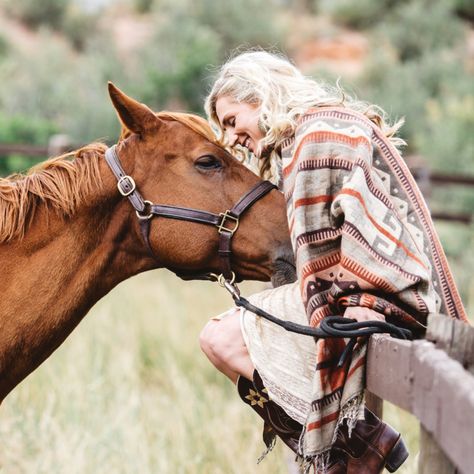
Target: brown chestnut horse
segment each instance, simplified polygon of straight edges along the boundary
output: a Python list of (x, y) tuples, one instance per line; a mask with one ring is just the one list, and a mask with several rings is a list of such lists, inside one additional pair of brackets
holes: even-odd
[[(29, 174), (0, 180), (0, 401), (23, 379), (48, 357), (66, 338), (94, 304), (120, 282), (143, 271), (163, 267), (190, 274), (206, 271), (219, 272), (218, 235), (216, 228), (192, 222), (158, 218), (152, 220), (149, 241), (154, 257), (150, 253), (141, 235), (135, 211), (129, 201), (118, 192), (116, 179), (104, 158), (106, 145), (92, 144), (73, 153), (49, 160), (31, 170)], [(156, 203), (204, 210), (217, 213), (230, 208), (260, 180), (215, 142), (211, 130), (203, 119), (185, 114), (158, 114), (127, 96), (110, 84), (109, 91), (114, 106), (126, 130), (116, 148), (123, 169), (133, 177), (142, 196)], [(272, 190), (259, 200), (244, 214), (232, 243), (232, 268), (240, 279), (269, 280), (275, 260), (291, 253), (283, 195)]]

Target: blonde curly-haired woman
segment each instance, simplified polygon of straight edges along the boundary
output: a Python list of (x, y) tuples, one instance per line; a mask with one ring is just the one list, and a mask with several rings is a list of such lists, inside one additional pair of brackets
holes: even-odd
[[(466, 320), (466, 316), (428, 210), (415, 182), (397, 149), (404, 142), (395, 135), (402, 123), (389, 124), (381, 108), (346, 96), (340, 88), (317, 82), (303, 74), (283, 56), (262, 51), (241, 53), (222, 66), (205, 105), (209, 120), (231, 148), (245, 148), (259, 159), (261, 176), (276, 178), (286, 198), (288, 219), (296, 263), (297, 281), (251, 296), (251, 302), (284, 319), (316, 327), (326, 315), (337, 314), (360, 320), (383, 319), (423, 335), (429, 313), (443, 313), (451, 317)], [(288, 333), (247, 311), (235, 308), (210, 321), (201, 333), (201, 347), (212, 363), (237, 384), (242, 399), (254, 408), (265, 421), (264, 440), (270, 449), (275, 433), (297, 454), (308, 471), (339, 473), (345, 472), (380, 473), (385, 467), (393, 473), (409, 456), (399, 434), (364, 408), (363, 396), (366, 341), (359, 341), (349, 361), (341, 368), (335, 366), (345, 346), (344, 340), (319, 340)]]

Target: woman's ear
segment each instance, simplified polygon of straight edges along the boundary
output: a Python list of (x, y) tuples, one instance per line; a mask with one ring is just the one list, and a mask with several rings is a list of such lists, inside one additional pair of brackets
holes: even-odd
[(159, 123), (159, 119), (155, 116), (154, 112), (145, 105), (129, 97), (116, 87), (112, 82), (108, 82), (108, 88), (110, 97), (120, 119), (123, 125), (132, 132), (138, 134), (142, 134), (147, 131), (156, 128)]

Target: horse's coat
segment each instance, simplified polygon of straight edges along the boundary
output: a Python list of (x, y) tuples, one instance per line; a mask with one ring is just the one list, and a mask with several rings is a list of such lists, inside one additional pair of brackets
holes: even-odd
[[(97, 300), (121, 281), (143, 271), (159, 267), (188, 272), (218, 271), (217, 229), (195, 223), (158, 219), (152, 224), (150, 240), (158, 262), (150, 256), (141, 238), (134, 209), (118, 192), (115, 179), (103, 157), (106, 146), (94, 143), (71, 154), (51, 160), (31, 170), (29, 176), (18, 176), (0, 180), (0, 292), (0, 401), (61, 344)], [(143, 197), (156, 203), (191, 207), (218, 212), (229, 208), (257, 182), (258, 178), (216, 143), (206, 121), (189, 115), (157, 114), (110, 85), (109, 90), (113, 103), (126, 130), (117, 148), (123, 167), (134, 179)], [(273, 261), (291, 253), (283, 196), (274, 190), (258, 202), (244, 215), (233, 243), (233, 268), (241, 278), (269, 280), (273, 269)]]

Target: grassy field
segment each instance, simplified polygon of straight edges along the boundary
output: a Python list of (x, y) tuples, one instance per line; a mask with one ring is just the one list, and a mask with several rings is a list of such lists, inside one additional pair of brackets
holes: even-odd
[[(214, 370), (199, 349), (198, 334), (207, 319), (229, 307), (230, 299), (224, 291), (215, 285), (200, 282), (184, 283), (166, 271), (155, 271), (134, 278), (122, 284), (96, 305), (79, 327), (53, 356), (6, 398), (2, 406), (0, 429), (0, 474), (31, 473), (74, 473), (244, 474), (248, 473), (275, 474), (287, 472), (286, 453), (281, 444), (257, 467), (256, 461), (263, 449), (260, 420), (240, 401), (232, 384)], [(385, 407), (386, 419), (403, 432), (411, 448), (412, 456), (400, 473), (416, 473), (417, 426), (412, 417), (393, 407)], [(246, 295), (261, 288), (260, 284), (242, 285)]]
[(133, 278), (122, 284), (97, 304), (73, 334), (53, 356), (6, 398), (2, 406), (0, 430), (0, 473), (164, 473), (285, 473), (282, 449), (277, 451), (256, 468), (255, 462), (264, 447), (260, 439), (260, 424), (255, 416), (238, 398), (233, 385), (215, 372), (199, 349), (198, 334), (207, 319), (229, 307), (229, 297), (219, 287), (206, 283), (183, 283), (168, 272), (156, 271)]

